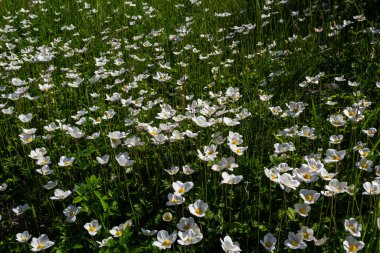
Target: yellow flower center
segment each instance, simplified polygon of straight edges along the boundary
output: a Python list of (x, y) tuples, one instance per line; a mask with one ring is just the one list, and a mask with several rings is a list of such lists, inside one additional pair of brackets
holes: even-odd
[(117, 230), (119, 231), (116, 231), (115, 236), (120, 237), (123, 233), (121, 230)]
[(270, 247), (272, 247), (272, 243), (268, 241), (267, 240), (264, 244), (265, 246), (269, 248)]
[(32, 138), (27, 138), (25, 142), (28, 143), (32, 142)]
[(313, 200), (313, 196), (310, 194), (309, 194), (305, 196), (305, 199), (309, 202)]
[(90, 226), (88, 230), (91, 232), (95, 232), (96, 231), (96, 227), (92, 226)]
[(291, 243), (291, 245), (294, 245), (292, 246), (297, 247), (299, 244), (299, 242), (295, 240), (294, 239)]
[(196, 214), (201, 215), (202, 213), (202, 209), (200, 208), (196, 208), (195, 211)]
[(332, 157), (333, 160), (340, 160), (340, 157), (338, 155), (334, 154)]
[(162, 244), (163, 247), (167, 247), (171, 245), (171, 241), (167, 239), (163, 241)]
[(299, 211), (300, 214), (306, 214), (306, 209), (304, 208), (300, 208)]
[(357, 252), (358, 248), (356, 245), (349, 245), (349, 251), (352, 252)]
[(178, 193), (182, 194), (185, 193), (186, 190), (182, 187), (183, 188), (179, 188), (178, 191)]
[(305, 174), (304, 173), (303, 178), (307, 180), (311, 179), (311, 175), (309, 174)]
[(190, 229), (191, 225), (190, 227), (190, 224), (185, 224), (184, 226), (184, 230), (186, 230)]
[(348, 113), (350, 117), (351, 116), (355, 116), (355, 112), (352, 111)]
[(45, 244), (43, 243), (39, 243), (36, 248), (40, 250), (44, 248), (45, 246)]

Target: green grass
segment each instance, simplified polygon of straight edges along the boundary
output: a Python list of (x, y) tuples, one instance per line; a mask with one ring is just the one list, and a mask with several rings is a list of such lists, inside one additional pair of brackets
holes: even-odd
[[(13, 114), (0, 113), (0, 184), (6, 183), (7, 188), (0, 192), (0, 252), (26, 252), (32, 248), (30, 239), (27, 243), (16, 242), (16, 234), (27, 230), (34, 238), (45, 233), (54, 244), (47, 251), (62, 252), (160, 252), (153, 244), (158, 238), (144, 236), (140, 228), (178, 232), (177, 223), (184, 217), (193, 217), (203, 239), (190, 247), (178, 244), (179, 234), (169, 250), (173, 252), (223, 252), (220, 240), (227, 235), (239, 243), (242, 252), (266, 252), (260, 242), (268, 232), (277, 238), (275, 253), (292, 251), (284, 243), (290, 231), (296, 233), (304, 226), (313, 229), (315, 238), (329, 237), (324, 246), (315, 246), (312, 240), (302, 252), (343, 252), (343, 243), (350, 234), (345, 228), (344, 221), (354, 217), (362, 226), (361, 235), (355, 238), (366, 245), (360, 252), (377, 252), (380, 248), (378, 221), (380, 207), (379, 190), (372, 195), (363, 195), (365, 182), (379, 181), (379, 133), (370, 138), (362, 131), (371, 128), (379, 129), (379, 90), (380, 74), (379, 17), (376, 11), (378, 1), (288, 1), (201, 1), (200, 5), (187, 0), (137, 1), (129, 4), (125, 1), (0, 1), (0, 97), (1, 110), (14, 106)], [(329, 182), (322, 179), (319, 172), (315, 181), (307, 183), (298, 177), (299, 186), (287, 193), (265, 175), (265, 170), (286, 162), (294, 171), (286, 171), (295, 178), (298, 168), (307, 168), (305, 156), (319, 153), (325, 169), (331, 173), (339, 172), (335, 178), (359, 191), (355, 194), (340, 193), (331, 197), (321, 195), (305, 218), (294, 210), (294, 204), (303, 202), (298, 193), (302, 189), (325, 191)], [(217, 145), (217, 157), (204, 162), (197, 153), (217, 141), (213, 136), (228, 137), (230, 132), (239, 133), (244, 141), (237, 146), (249, 148), (238, 156), (225, 141)], [(227, 174), (243, 175), (243, 180), (235, 185), (221, 184), (223, 173), (211, 169), (223, 157), (235, 157), (238, 167)], [(167, 206), (168, 194), (173, 192), (172, 182), (193, 182), (193, 188), (184, 194), (184, 204)], [(43, 176), (35, 171), (43, 166), (28, 156), (33, 149), (46, 148), (53, 174)], [(108, 134), (115, 131), (126, 132), (125, 140), (136, 135), (145, 145), (133, 147), (119, 145), (113, 149)], [(161, 133), (170, 138), (174, 129), (182, 133), (184, 139), (156, 144), (147, 126), (161, 128)], [(357, 164), (363, 158), (353, 148), (362, 141), (370, 151), (366, 159), (373, 161), (371, 173), (360, 169)], [(156, 119), (165, 104), (176, 110), (175, 116), (185, 115), (171, 131), (158, 124), (176, 123), (172, 115), (164, 119)], [(372, 102), (367, 108), (361, 105), (363, 118), (351, 122), (343, 111), (360, 101)], [(97, 242), (112, 236), (110, 230), (130, 219), (133, 226), (124, 228), (122, 237), (114, 237), (107, 246), (100, 248)], [(71, 195), (62, 200), (50, 200), (55, 191), (42, 187), (49, 181), (58, 181), (57, 188), (72, 191)], [(189, 211), (188, 205), (202, 199), (209, 207), (204, 217), (197, 217)], [(315, 129), (315, 139), (294, 134), (279, 134), (295, 126), (299, 132), (304, 125)], [(325, 162), (327, 149), (346, 150), (344, 160), (335, 163)], [(306, 104), (297, 117), (283, 115), (291, 101)], [(62, 211), (70, 205), (81, 207), (74, 223), (67, 222)], [(114, 157), (126, 151), (135, 162), (129, 169), (121, 166)], [(165, 169), (189, 164), (195, 173), (169, 175)], [(295, 151), (275, 154), (274, 143), (294, 143)], [(97, 219), (102, 227), (94, 237), (90, 235), (83, 225)], [(36, 128), (32, 143), (23, 144), (19, 136), (26, 129)], [(335, 128), (328, 120), (330, 115), (343, 115), (347, 123)], [(208, 127), (199, 126), (193, 119), (202, 114), (215, 123)], [(58, 166), (61, 156), (75, 157), (73, 164), (67, 167)], [(67, 132), (69, 127), (79, 127), (85, 137), (75, 138)], [(38, 52), (48, 46), (53, 58), (44, 62)], [(19, 216), (11, 209), (26, 203), (31, 207)], [(155, 79), (157, 72), (167, 73), (171, 78), (163, 83)], [(328, 143), (331, 135), (344, 135), (341, 144)], [(234, 99), (226, 94), (234, 86), (242, 97)], [(95, 159), (106, 154), (110, 156), (108, 164), (101, 165)], [(24, 124), (17, 116), (30, 113), (34, 118)], [(62, 128), (49, 132), (43, 128), (53, 122)], [(283, 111), (276, 116), (268, 109), (279, 105)], [(224, 116), (235, 120), (240, 124), (232, 125), (223, 123)], [(168, 211), (174, 217), (168, 222), (161, 217)], [(198, 134), (194, 139), (183, 135), (188, 130)], [(14, 86), (15, 78), (28, 82), (22, 86)], [(102, 57), (109, 61), (103, 66), (95, 61)], [(109, 119), (104, 116), (112, 109), (116, 115)], [(99, 131), (99, 138), (92, 140), (86, 138)], [(54, 85), (43, 92), (40, 85)], [(350, 86), (347, 81), (358, 82), (360, 86)], [(250, 117), (236, 118), (246, 111)], [(366, 20), (358, 21), (357, 15), (363, 15)], [(34, 100), (27, 99), (21, 94), (29, 94)], [(212, 106), (218, 112), (208, 114)], [(273, 96), (264, 102), (263, 95)], [(19, 65), (20, 69), (9, 69), (13, 65)], [(100, 108), (91, 112), (93, 105)], [(335, 80), (343, 75), (344, 81)]]

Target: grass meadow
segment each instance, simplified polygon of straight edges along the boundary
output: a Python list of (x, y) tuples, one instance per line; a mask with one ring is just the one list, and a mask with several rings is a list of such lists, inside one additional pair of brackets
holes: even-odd
[(0, 0), (0, 252), (22, 252), (39, 251), (63, 253), (68, 252), (200, 252), (380, 252), (380, 165), (379, 160), (380, 22), (378, 1), (258, 0), (64, 0)]

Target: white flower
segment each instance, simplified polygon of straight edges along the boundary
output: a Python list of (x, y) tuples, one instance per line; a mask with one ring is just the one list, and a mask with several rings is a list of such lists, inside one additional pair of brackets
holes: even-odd
[(23, 233), (17, 233), (16, 236), (16, 240), (21, 243), (24, 243), (28, 241), (31, 237), (31, 236), (28, 231), (24, 231)]
[(157, 233), (157, 230), (149, 230), (142, 228), (141, 229), (141, 230), (144, 236), (152, 236)]
[(277, 240), (271, 233), (267, 233), (264, 237), (264, 240), (260, 240), (260, 243), (264, 246), (266, 250), (270, 251), (274, 251), (275, 249), (275, 247)]
[(289, 232), (288, 234), (288, 238), (289, 239), (285, 240), (284, 244), (291, 249), (304, 249), (308, 246), (307, 245), (303, 240), (302, 236), (300, 233), (294, 234), (293, 232)]
[(204, 154), (199, 150), (197, 150), (198, 154), (198, 156), (201, 160), (206, 161), (213, 161), (217, 156), (218, 152), (216, 151), (217, 147), (217, 146), (213, 144), (209, 146), (204, 146), (203, 151), (204, 149)]
[(180, 194), (176, 192), (174, 194), (170, 193), (168, 195), (168, 201), (166, 203), (167, 206), (179, 205), (183, 203), (185, 200), (185, 198)]
[(231, 151), (240, 156), (243, 155), (244, 151), (248, 149), (247, 145), (246, 147), (241, 147), (234, 145), (230, 144), (232, 145), (229, 145), (229, 146), (231, 150)]
[(299, 214), (304, 217), (308, 216), (309, 212), (310, 212), (311, 208), (309, 204), (301, 203), (302, 204), (298, 203), (297, 203), (295, 204), (294, 205), (295, 211)]
[(344, 224), (345, 230), (349, 232), (352, 236), (356, 237), (360, 237), (361, 235), (362, 225), (354, 218), (350, 218), (349, 220), (345, 220)]
[(355, 253), (364, 248), (365, 245), (364, 242), (360, 241), (357, 241), (354, 237), (350, 236), (349, 235), (343, 243), (344, 248), (346, 251), (346, 253)]
[(314, 231), (310, 228), (309, 228), (306, 226), (302, 226), (300, 230), (297, 232), (300, 233), (302, 236), (303, 240), (309, 241), (313, 241), (314, 239)]
[(112, 237), (107, 237), (109, 238), (102, 239), (102, 241), (96, 241), (99, 245), (99, 247), (107, 247), (110, 240), (112, 240)]
[(31, 120), (33, 117), (31, 113), (27, 113), (29, 114), (20, 114), (18, 117), (20, 120), (21, 121), (24, 123), (26, 123), (30, 121), (31, 121)]
[(100, 230), (102, 226), (100, 225), (99, 224), (97, 220), (93, 220), (89, 223), (86, 223), (84, 226), (84, 227), (88, 232), (91, 236), (92, 236), (96, 235), (99, 230)]
[(300, 184), (300, 182), (294, 179), (293, 178), (290, 174), (286, 173), (283, 174), (279, 176), (280, 183), (280, 187), (286, 191), (288, 192), (292, 189), (295, 190)]
[(7, 189), (8, 185), (5, 183), (4, 183), (0, 185), (0, 191), (5, 191)]
[(175, 232), (173, 232), (170, 236), (168, 232), (164, 230), (160, 230), (157, 234), (157, 241), (153, 242), (153, 246), (155, 246), (161, 249), (166, 249), (171, 248), (171, 245), (175, 242), (177, 237), (177, 233)]
[(17, 206), (17, 207), (12, 209), (13, 212), (18, 216), (25, 212), (26, 210), (30, 209), (30, 206), (26, 203), (27, 204)]
[(50, 175), (54, 173), (54, 171), (50, 169), (49, 165), (43, 165), (41, 168), (36, 170), (36, 172), (37, 172), (44, 176)]
[(300, 197), (303, 199), (305, 204), (314, 204), (318, 199), (320, 195), (321, 194), (314, 190), (301, 189), (299, 193)]
[(55, 189), (54, 194), (54, 196), (50, 197), (50, 199), (55, 200), (62, 200), (69, 196), (72, 192), (70, 190), (64, 191), (60, 189)]
[(192, 169), (190, 165), (184, 165), (182, 168), (184, 174), (186, 175), (190, 175), (196, 171)]
[(130, 160), (129, 156), (127, 152), (123, 153), (120, 153), (115, 157), (119, 165), (123, 167), (131, 167), (135, 162), (134, 160)]
[(99, 163), (102, 165), (104, 165), (108, 163), (109, 161), (109, 155), (107, 154), (103, 155), (105, 156), (100, 157), (96, 157), (96, 159), (98, 162)]
[(52, 189), (56, 187), (58, 183), (57, 181), (48, 181), (43, 187), (48, 190)]
[(226, 235), (222, 241), (221, 237), (220, 240), (222, 244), (222, 248), (224, 251), (224, 252), (228, 253), (241, 252), (240, 246), (238, 242), (233, 242), (230, 236)]
[(40, 251), (48, 248), (55, 244), (53, 243), (55, 242), (50, 241), (47, 235), (43, 234), (40, 237), (36, 238), (32, 238), (31, 247), (32, 245), (32, 251)]
[(152, 78), (156, 80), (157, 80), (161, 82), (163, 82), (168, 81), (171, 77), (166, 73), (157, 72), (156, 74), (157, 75)]
[(74, 160), (75, 160), (75, 157), (71, 157), (61, 156), (60, 158), (60, 162), (58, 164), (59, 166), (64, 167), (70, 166), (72, 165)]
[(181, 195), (185, 194), (186, 193), (191, 190), (194, 184), (191, 181), (187, 182), (184, 183), (180, 181), (177, 181), (172, 183), (172, 186), (175, 192)]
[(76, 221), (76, 215), (80, 212), (81, 208), (82, 207), (77, 207), (70, 205), (68, 207), (63, 210), (63, 213), (66, 217), (66, 221), (71, 223)]
[(203, 234), (199, 231), (201, 230), (194, 231), (193, 229), (189, 229), (185, 231), (179, 231), (178, 234), (179, 238), (180, 236), (180, 240), (178, 240), (178, 243), (181, 245), (188, 245), (195, 244), (201, 241), (203, 237)]
[(223, 180), (220, 182), (223, 184), (238, 184), (243, 178), (243, 176), (241, 175), (236, 176), (233, 174), (229, 175), (227, 172), (223, 172), (222, 174)]
[(43, 157), (47, 152), (45, 148), (38, 148), (34, 150), (31, 150), (29, 155), (28, 156), (33, 159), (37, 160)]
[(197, 200), (194, 204), (190, 204), (189, 207), (190, 212), (194, 215), (198, 217), (204, 217), (206, 212), (208, 208), (208, 204), (203, 202), (202, 200)]
[(334, 149), (327, 149), (326, 154), (326, 158), (324, 160), (325, 163), (331, 163), (338, 162), (344, 159), (344, 158), (346, 154), (346, 150), (338, 151)]

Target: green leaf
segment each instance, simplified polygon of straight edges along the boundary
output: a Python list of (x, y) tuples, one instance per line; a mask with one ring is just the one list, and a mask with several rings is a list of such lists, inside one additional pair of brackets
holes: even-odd
[(292, 208), (288, 207), (286, 211), (286, 213), (288, 217), (291, 221), (294, 221), (295, 219), (295, 212)]
[(81, 202), (83, 199), (81, 196), (78, 196), (74, 198), (73, 201), (74, 204), (77, 203)]

